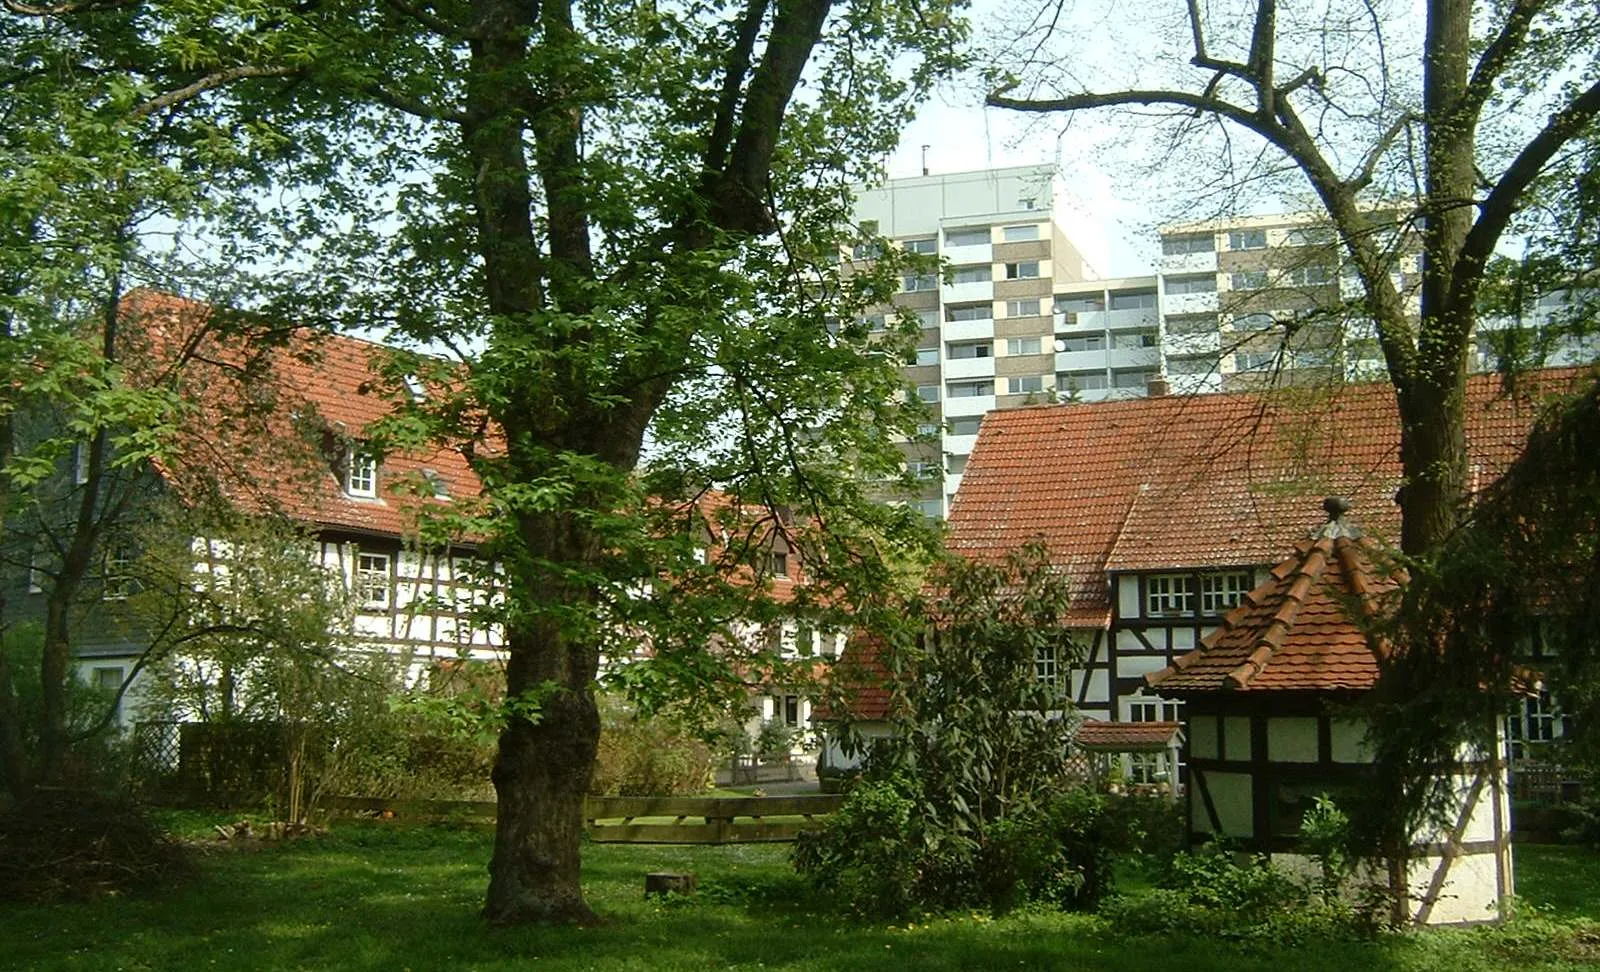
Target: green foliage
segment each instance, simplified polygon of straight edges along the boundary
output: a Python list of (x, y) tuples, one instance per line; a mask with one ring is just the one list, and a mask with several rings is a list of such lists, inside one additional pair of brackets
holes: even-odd
[(1168, 873), (1161, 882), (1163, 887), (1176, 892), (1195, 905), (1236, 915), (1248, 922), (1258, 920), (1273, 912), (1302, 907), (1307, 903), (1306, 891), (1301, 885), (1274, 867), (1266, 855), (1242, 856), (1227, 848), (1213, 844), (1190, 854), (1177, 855), (1172, 859)]
[(793, 852), (794, 867), (822, 893), (836, 898), (858, 913), (892, 917), (904, 914), (923, 904), (925, 897), (940, 889), (925, 886), (924, 874), (930, 879), (944, 869), (933, 865), (934, 847), (913, 830), (913, 820), (919, 816), (919, 797), (915, 782), (901, 778), (864, 781), (852, 788), (843, 806), (828, 818), (824, 827), (801, 833)]
[[(118, 780), (127, 767), (120, 741), (103, 731), (106, 718), (116, 703), (115, 692), (94, 686), (73, 673), (65, 684), (66, 724), (72, 740), (66, 779), (80, 785), (113, 783)], [(39, 625), (25, 622), (0, 632), (0, 646), (13, 673), (12, 683), (22, 746), (29, 752), (37, 749), (41, 733), (43, 692), (40, 680), (40, 659), (43, 649), (43, 632)]]
[(1312, 806), (1303, 815), (1300, 831), (1300, 846), (1317, 863), (1320, 878), (1318, 890), (1326, 901), (1335, 899), (1345, 878), (1350, 874), (1358, 859), (1352, 852), (1351, 820), (1326, 793), (1315, 798)]
[(634, 710), (622, 700), (612, 696), (603, 696), (601, 700), (602, 725), (599, 751), (590, 792), (596, 795), (619, 796), (654, 795), (689, 795), (703, 792), (710, 787), (716, 762), (714, 749), (689, 729), (667, 715), (646, 716)]

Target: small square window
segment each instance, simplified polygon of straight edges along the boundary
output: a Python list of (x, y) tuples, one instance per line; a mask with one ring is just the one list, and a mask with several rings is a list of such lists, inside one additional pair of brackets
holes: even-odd
[(352, 496), (369, 497), (376, 497), (376, 459), (369, 453), (361, 449), (356, 449), (351, 452), (347, 465), (345, 488), (347, 493)]
[(1017, 242), (1038, 240), (1040, 227), (1036, 224), (1029, 224), (1025, 225), (1005, 226), (1002, 231), (1004, 242)]
[(1040, 277), (1040, 261), (1024, 261), (1006, 264), (1006, 279), (1030, 279)]
[(920, 366), (937, 365), (939, 361), (939, 353), (937, 348), (918, 348), (915, 353), (915, 365)]
[(359, 553), (357, 558), (356, 577), (356, 591), (362, 602), (366, 607), (385, 608), (390, 605), (390, 556), (382, 554)]
[(926, 403), (932, 403), (940, 401), (940, 385), (919, 385), (917, 388), (917, 395), (919, 400)]
[(1187, 574), (1151, 575), (1146, 581), (1146, 610), (1149, 615), (1184, 615), (1194, 613), (1193, 578)]
[(770, 572), (773, 577), (789, 577), (789, 571), (788, 557), (786, 552), (781, 552), (775, 551), (771, 554), (770, 563)]
[(1203, 575), (1201, 579), (1201, 610), (1203, 614), (1220, 615), (1225, 613), (1238, 605), (1243, 597), (1251, 588), (1252, 576), (1249, 571), (1235, 571)]
[(1008, 379), (1008, 394), (1029, 394), (1038, 393), (1043, 390), (1043, 380), (1041, 376), (1024, 376), (1020, 377), (1013, 377)]

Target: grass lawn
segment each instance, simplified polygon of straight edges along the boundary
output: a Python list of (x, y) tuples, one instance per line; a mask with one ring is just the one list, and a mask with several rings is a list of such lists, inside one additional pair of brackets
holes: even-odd
[[(506, 970), (914, 969), (1164, 969), (1184, 972), (1397, 969), (1574, 969), (1600, 966), (1600, 861), (1592, 852), (1568, 848), (1520, 847), (1517, 860), (1520, 890), (1538, 914), (1498, 928), (1432, 931), (1364, 942), (1320, 941), (1239, 944), (1187, 936), (1145, 936), (1089, 916), (1033, 912), (997, 919), (962, 917), (898, 926), (852, 922), (809, 900), (786, 864), (786, 846), (685, 847), (587, 846), (585, 887), (607, 924), (589, 929), (488, 929), (477, 917), (489, 848), (487, 831), (371, 823), (344, 825), (325, 838), (255, 851), (217, 851), (201, 858), (197, 875), (181, 886), (145, 895), (66, 904), (0, 908), (0, 969), (184, 970)], [(693, 869), (703, 884), (699, 896), (667, 903), (642, 899), (642, 874), (655, 869)]]

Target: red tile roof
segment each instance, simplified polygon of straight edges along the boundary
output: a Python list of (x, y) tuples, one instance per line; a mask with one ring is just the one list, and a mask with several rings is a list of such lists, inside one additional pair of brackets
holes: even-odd
[[(1397, 534), (1399, 512), (1392, 500), (1400, 481), (1397, 414), (1391, 386), (1380, 383), (1258, 393), (1178, 396), (997, 411), (986, 415), (952, 508), (949, 525), (951, 548), (973, 558), (994, 559), (1034, 538), (1041, 538), (1075, 587), (1069, 623), (1098, 626), (1110, 622), (1107, 572), (1269, 564), (1305, 532), (1305, 513), (1323, 495), (1350, 497), (1370, 531), (1382, 537)], [(1495, 375), (1469, 379), (1467, 418), (1470, 459), (1475, 480), (1496, 478), (1518, 452), (1539, 406), (1533, 400), (1503, 397)], [(1575, 370), (1543, 372), (1529, 387), (1548, 388), (1572, 381)]]
[(1173, 745), (1181, 729), (1180, 723), (1169, 721), (1135, 722), (1115, 722), (1091, 720), (1081, 724), (1075, 737), (1076, 744), (1082, 749), (1095, 752), (1131, 752), (1164, 750)]
[[(829, 671), (827, 689), (812, 711), (815, 721), (837, 721), (847, 717), (854, 721), (882, 721), (889, 717), (893, 705), (892, 674), (883, 660), (883, 645), (867, 633), (857, 633), (848, 642), (839, 659)], [(836, 706), (843, 706), (847, 711), (835, 711)]]
[[(207, 305), (155, 292), (138, 291), (127, 300), (134, 350), (129, 357), (157, 380), (186, 347), (194, 354), (176, 373), (182, 395), (198, 409), (181, 433), (175, 460), (158, 466), (164, 477), (179, 490), (216, 486), (239, 507), (259, 511), (270, 509), (312, 526), (395, 536), (414, 534), (421, 508), (470, 503), (481, 494), (480, 482), (460, 452), (448, 449), (411, 450), (387, 455), (378, 468), (377, 497), (364, 498), (347, 494), (328, 445), (340, 449), (359, 444), (368, 425), (392, 412), (393, 402), (376, 389), (380, 383), (379, 367), (388, 350), (380, 344), (297, 329), (280, 347), (262, 351), (240, 339), (222, 336), (209, 326), (214, 311)], [(425, 472), (443, 481), (450, 499), (435, 498), (423, 485)]]
[(1268, 579), (1245, 596), (1198, 648), (1177, 658), (1171, 666), (1145, 677), (1148, 685), (1167, 697), (1179, 697), (1226, 692), (1303, 691), (1326, 692), (1360, 691), (1371, 688), (1377, 680), (1380, 645), (1362, 628), (1363, 619), (1382, 613), (1405, 579), (1376, 542), (1363, 536), (1341, 517), (1329, 520), (1313, 537), (1296, 544), (1294, 554), (1273, 568)]

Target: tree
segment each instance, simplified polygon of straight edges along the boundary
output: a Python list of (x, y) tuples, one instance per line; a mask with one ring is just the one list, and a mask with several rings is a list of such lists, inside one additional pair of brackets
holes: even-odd
[[(662, 543), (645, 494), (679, 495), (715, 482), (804, 515), (815, 525), (812, 586), (836, 592), (887, 582), (880, 550), (918, 531), (913, 515), (873, 507), (842, 463), (879, 477), (899, 468), (892, 436), (913, 431), (894, 366), (899, 351), (872, 341), (854, 316), (891, 293), (905, 255), (888, 252), (872, 271), (846, 274), (831, 258), (849, 241), (847, 184), (870, 177), (929, 75), (947, 64), (962, 30), (945, 1), (837, 5), (828, 0), (767, 0), (689, 8), (472, 0), (417, 4), (394, 1), (378, 5), (270, 3), (248, 20), (186, 4), (139, 23), (153, 44), (201, 67), (191, 82), (150, 99), (145, 117), (162, 122), (199, 109), (276, 148), (270, 232), (260, 227), (251, 198), (204, 224), (222, 252), (243, 264), (280, 259), (275, 282), (263, 281), (254, 306), (288, 319), (391, 328), (433, 350), (452, 349), (464, 367), (440, 394), (404, 405), (378, 438), (388, 448), (430, 438), (466, 451), (492, 499), (493, 513), (473, 524), (504, 571), (508, 715), (494, 775), (500, 805), (486, 914), (494, 922), (592, 919), (579, 887), (579, 835), (600, 727), (592, 689), (602, 651), (634, 611), (639, 585), (692, 564), (687, 546)], [(90, 25), (125, 16), (122, 3), (37, 8), (9, 2), (7, 8)], [(679, 675), (704, 678), (713, 666), (680, 665)], [(637, 470), (648, 442), (655, 450), (650, 470)], [(153, 0), (126, 8), (166, 12), (166, 4)]]
[[(1321, 13), (1281, 11), (1276, 0), (1207, 7), (1189, 0), (1190, 78), (1114, 91), (1054, 90), (1058, 76), (1034, 74), (1027, 98), (1014, 94), (1025, 82), (1009, 77), (991, 91), (988, 104), (1028, 112), (1073, 112), (1105, 107), (1154, 107), (1189, 137), (1203, 124), (1250, 132), (1310, 183), (1365, 291), (1364, 312), (1373, 319), (1402, 422), (1402, 548), (1417, 557), (1435, 550), (1457, 523), (1468, 483), (1462, 407), (1468, 356), (1486, 266), (1538, 179), (1566, 170), (1570, 148), (1591, 131), (1600, 109), (1600, 84), (1592, 79), (1594, 40), (1600, 24), (1592, 7), (1544, 0), (1513, 0), (1488, 4), (1429, 2), (1416, 65), (1390, 64), (1388, 51), (1402, 49), (1381, 7), (1339, 4)], [(1422, 235), (1421, 319), (1414, 320), (1391, 276), (1381, 212), (1400, 205)], [(1515, 130), (1506, 113), (1530, 114), (1538, 105), (1542, 119), (1525, 132)], [(1414, 72), (1421, 80), (1420, 101), (1408, 97), (1402, 80)]]

